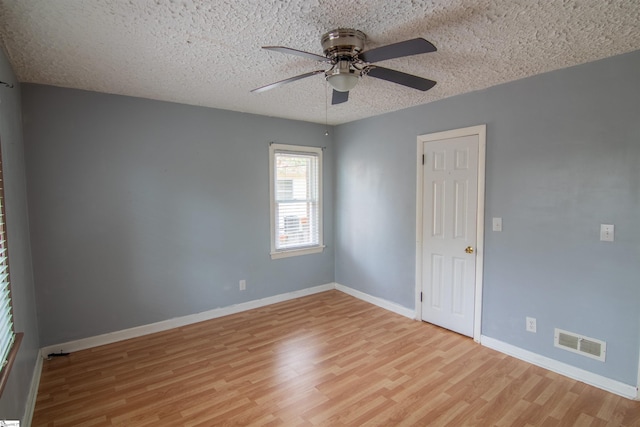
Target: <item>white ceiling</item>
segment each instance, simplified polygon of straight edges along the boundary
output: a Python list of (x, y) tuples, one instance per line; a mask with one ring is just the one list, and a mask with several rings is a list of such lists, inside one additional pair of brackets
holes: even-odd
[[(0, 38), (20, 82), (36, 83), (191, 104), (320, 123), (324, 123), (327, 112), (329, 124), (339, 124), (445, 98), (537, 74), (640, 49), (640, 0), (395, 0), (209, 0), (0, 0)], [(368, 35), (368, 49), (421, 36), (435, 44), (439, 51), (380, 63), (384, 66), (435, 80), (439, 83), (426, 93), (369, 77), (362, 78), (346, 103), (325, 109), (326, 85), (321, 74), (261, 93), (250, 93), (251, 89), (323, 67), (315, 61), (260, 49), (265, 45), (281, 45), (322, 55), (320, 36), (329, 30), (343, 27), (359, 29)]]

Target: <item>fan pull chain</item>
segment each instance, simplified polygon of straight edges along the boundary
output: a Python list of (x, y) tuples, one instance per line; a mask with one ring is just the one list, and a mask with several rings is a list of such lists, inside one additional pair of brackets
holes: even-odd
[(328, 83), (326, 79), (325, 80), (325, 131), (324, 135), (329, 137), (328, 126)]

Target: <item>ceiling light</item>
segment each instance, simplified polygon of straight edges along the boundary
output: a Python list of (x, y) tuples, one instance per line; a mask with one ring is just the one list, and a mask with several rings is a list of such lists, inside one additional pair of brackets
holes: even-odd
[(354, 88), (358, 81), (358, 76), (351, 74), (336, 74), (326, 77), (329, 83), (336, 91), (343, 92), (347, 92)]
[(342, 92), (347, 92), (353, 89), (357, 83), (360, 76), (360, 71), (352, 68), (350, 65), (350, 61), (346, 60), (340, 60), (329, 70), (325, 73), (327, 82), (337, 91)]

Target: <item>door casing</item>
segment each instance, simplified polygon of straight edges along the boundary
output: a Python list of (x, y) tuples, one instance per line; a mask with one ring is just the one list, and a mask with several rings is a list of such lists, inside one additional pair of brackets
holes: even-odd
[(486, 133), (486, 124), (417, 136), (417, 161), (416, 165), (417, 173), (416, 204), (416, 251), (415, 294), (416, 320), (422, 320), (422, 306), (421, 302), (422, 282), (422, 275), (423, 219), (423, 196), (424, 192), (423, 183), (424, 172), (423, 161), (424, 151), (423, 147), (425, 142), (477, 135), (478, 139), (478, 178), (476, 254), (475, 262), (476, 266), (474, 306), (474, 317), (473, 340), (479, 343), (481, 336), (482, 302), (483, 276), (484, 242), (484, 215), (485, 181)]

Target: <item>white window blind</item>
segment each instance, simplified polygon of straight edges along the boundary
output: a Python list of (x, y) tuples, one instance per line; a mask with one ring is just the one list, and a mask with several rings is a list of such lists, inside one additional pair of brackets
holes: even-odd
[(322, 152), (321, 148), (272, 144), (270, 149), (271, 193), (271, 254), (273, 258), (317, 252), (322, 251), (322, 179), (321, 175), (322, 167)]
[(8, 361), (8, 355), (13, 343), (15, 339), (15, 335), (13, 327), (12, 317), (11, 296), (9, 284), (8, 258), (6, 236), (4, 198), (4, 182), (2, 176), (1, 158), (0, 160), (0, 362), (1, 360), (0, 370), (4, 369)]

